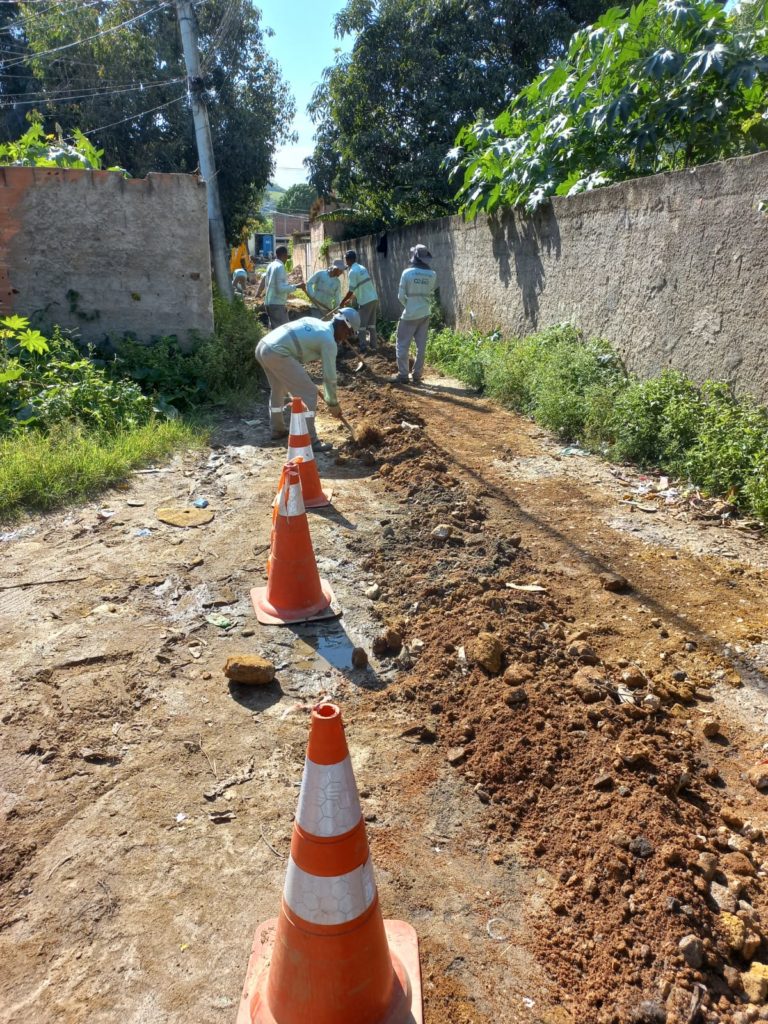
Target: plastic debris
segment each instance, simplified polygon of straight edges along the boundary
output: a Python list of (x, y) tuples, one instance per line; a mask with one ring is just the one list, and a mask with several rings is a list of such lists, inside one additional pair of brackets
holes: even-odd
[(206, 622), (219, 628), (224, 629), (228, 629), (235, 625), (233, 621), (222, 615), (218, 614), (214, 614), (206, 616)]
[(546, 593), (548, 589), (538, 584), (518, 584), (507, 582), (505, 588), (521, 592), (534, 593)]
[(200, 509), (204, 509), (208, 507), (209, 503), (207, 499), (203, 498), (197, 498), (193, 503), (196, 508)]
[(151, 530), (147, 528), (142, 528), (134, 531), (134, 536), (137, 537), (142, 538), (151, 536)]
[(507, 922), (500, 918), (492, 918), (487, 922), (486, 929), (490, 938), (495, 941), (503, 941), (509, 938)]

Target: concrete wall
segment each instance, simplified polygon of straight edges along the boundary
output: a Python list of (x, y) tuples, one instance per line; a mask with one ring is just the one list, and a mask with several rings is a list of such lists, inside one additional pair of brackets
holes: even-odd
[(36, 324), (57, 324), (78, 330), (83, 339), (94, 342), (130, 332), (141, 340), (173, 333), (186, 343), (190, 330), (208, 334), (213, 330), (212, 295), (205, 185), (195, 175), (151, 174), (145, 179), (126, 179), (117, 173), (75, 170), (0, 167), (0, 314), (16, 313), (32, 318)]
[(454, 217), (388, 233), (388, 257), (375, 253), (379, 235), (334, 246), (334, 257), (353, 244), (377, 283), (384, 317), (398, 317), (397, 284), (411, 245), (423, 241), (431, 250), (439, 279), (441, 302), (449, 323), (521, 335), (559, 322), (570, 321), (590, 335), (609, 339), (622, 354), (629, 369), (644, 377), (672, 365), (697, 379), (724, 378), (768, 402), (768, 216), (758, 210), (759, 201), (768, 199), (768, 153), (703, 166), (693, 170), (638, 179), (567, 199), (555, 199), (551, 206), (533, 217), (509, 213), (494, 219), (479, 217), (471, 224)]

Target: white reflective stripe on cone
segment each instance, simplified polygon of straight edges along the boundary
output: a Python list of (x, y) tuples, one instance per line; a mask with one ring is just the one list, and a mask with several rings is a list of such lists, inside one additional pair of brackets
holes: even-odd
[(323, 838), (339, 836), (348, 832), (358, 824), (362, 816), (354, 775), (348, 755), (343, 761), (330, 765), (319, 765), (307, 758), (305, 763), (296, 817), (296, 822), (304, 832)]
[(314, 455), (311, 446), (293, 447), (288, 447), (287, 452), (287, 461), (291, 461), (300, 457), (305, 461), (310, 461), (314, 459)]
[(292, 412), (290, 422), (290, 434), (296, 436), (300, 436), (307, 433), (306, 418), (304, 412), (298, 413)]
[(278, 511), (280, 515), (290, 517), (305, 514), (305, 508), (300, 484), (292, 484), (281, 489), (278, 496)]
[(376, 895), (376, 887), (370, 858), (360, 867), (344, 875), (324, 877), (312, 875), (304, 871), (289, 857), (284, 890), (284, 901), (294, 913), (306, 921), (318, 925), (340, 925), (354, 920), (363, 914), (372, 904)]

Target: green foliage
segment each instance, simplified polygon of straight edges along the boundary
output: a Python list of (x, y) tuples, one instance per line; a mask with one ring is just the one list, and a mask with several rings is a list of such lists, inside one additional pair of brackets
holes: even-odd
[[(17, 25), (11, 34), (25, 63), (14, 64), (10, 74), (33, 72), (34, 79), (16, 99), (17, 111), (38, 110), (49, 132), (57, 122), (68, 139), (76, 129), (90, 133), (100, 147), (133, 176), (142, 177), (149, 171), (192, 172), (199, 166), (194, 129), (186, 95), (186, 73), (174, 5), (149, 5), (140, 0), (99, 0), (73, 4), (43, 4), (19, 2)], [(252, 208), (251, 199), (267, 185), (275, 149), (290, 138), (294, 105), (275, 64), (266, 51), (261, 11), (246, 0), (212, 0), (196, 5), (203, 70), (202, 86), (209, 111), (219, 187), (228, 235), (235, 238)], [(5, 121), (5, 139), (19, 135), (17, 119)], [(51, 59), (44, 54), (59, 47), (67, 47)]]
[(156, 407), (167, 414), (190, 411), (203, 403), (226, 399), (237, 393), (251, 393), (259, 383), (259, 372), (255, 357), (255, 349), (264, 331), (254, 314), (238, 299), (230, 302), (216, 295), (214, 301), (215, 333), (212, 337), (200, 339), (192, 348), (182, 348), (175, 337), (160, 338), (148, 346), (129, 339), (122, 339), (115, 344), (116, 357), (109, 365), (109, 372), (114, 379), (130, 377), (155, 399)]
[(152, 417), (152, 404), (134, 383), (109, 379), (103, 370), (81, 354), (76, 345), (57, 328), (47, 340), (40, 332), (30, 330), (26, 318), (15, 316), (0, 320), (0, 435), (16, 435), (32, 429), (45, 432), (64, 422), (76, 422), (90, 429), (109, 432), (146, 423)]
[(514, 0), (348, 0), (334, 20), (337, 37), (353, 36), (351, 53), (339, 53), (314, 95), (309, 109), (316, 126), (316, 147), (308, 163), (311, 184), (324, 196), (334, 196), (354, 211), (354, 219), (367, 224), (366, 231), (397, 223), (410, 223), (456, 211), (453, 189), (440, 164), (460, 124), (476, 118), (483, 109), (496, 110), (539, 71), (544, 62), (558, 52), (575, 29), (593, 19), (608, 6), (606, 0), (532, 0), (524, 5)]
[[(96, 148), (78, 128), (73, 131), (73, 143), (67, 143), (59, 130), (57, 135), (45, 134), (41, 122), (34, 122), (29, 129), (14, 142), (0, 143), (0, 165), (35, 167), (52, 167), (102, 170), (103, 151)], [(108, 170), (122, 171), (120, 168), (112, 167)]]
[(641, 381), (627, 375), (618, 356), (604, 341), (587, 341), (570, 326), (562, 325), (522, 339), (503, 341), (498, 334), (487, 336), (475, 331), (466, 333), (445, 329), (430, 335), (427, 358), (473, 387), (483, 388), (490, 397), (531, 417), (567, 441), (577, 441), (617, 460), (661, 467), (691, 481), (709, 493), (727, 494), (745, 510), (768, 522), (768, 410), (745, 398), (736, 398), (726, 383), (709, 381), (700, 387), (677, 371), (665, 370), (659, 377)]
[(123, 479), (136, 467), (162, 459), (178, 448), (193, 448), (205, 443), (205, 434), (200, 428), (181, 421), (173, 422), (153, 419), (140, 426), (120, 429), (115, 433), (86, 429), (83, 425), (71, 422), (54, 425), (47, 434), (35, 429), (0, 438), (0, 521), (11, 522), (19, 518), (22, 508), (46, 511), (67, 502), (90, 496)]
[(278, 212), (293, 213), (308, 212), (317, 198), (317, 192), (312, 186), (304, 183), (299, 183), (289, 187), (285, 192), (280, 194), (275, 207)]
[(457, 198), (466, 217), (505, 206), (522, 206), (531, 211), (555, 195), (570, 195), (632, 177), (678, 169), (768, 148), (768, 7), (765, 0), (728, 11), (716, 0), (642, 0), (629, 10), (611, 8), (593, 26), (573, 34), (566, 54), (555, 59), (492, 120), (478, 119), (462, 128), (446, 161), (454, 177), (463, 174)]

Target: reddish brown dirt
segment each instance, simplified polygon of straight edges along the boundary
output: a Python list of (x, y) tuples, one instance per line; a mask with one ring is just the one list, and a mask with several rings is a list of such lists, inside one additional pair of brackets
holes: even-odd
[[(740, 1021), (766, 1011), (745, 1001), (737, 977), (750, 963), (732, 948), (697, 859), (711, 851), (722, 882), (737, 880), (728, 847), (739, 846), (748, 860), (737, 912), (760, 941), (750, 959), (768, 962), (764, 939), (766, 802), (744, 775), (763, 756), (768, 608), (765, 542), (660, 511), (655, 517), (639, 512), (637, 534), (616, 524), (623, 495), (596, 459), (567, 459), (539, 429), (439, 380), (423, 391), (390, 389), (381, 379), (391, 366), (374, 358), (363, 373), (345, 375), (345, 409), (355, 428), (370, 421), (367, 449), (338, 429), (340, 455), (319, 461), (338, 511), (311, 517), (320, 570), (331, 578), (345, 613), (340, 628), (257, 632), (246, 594), (261, 579), (281, 450), (265, 445), (266, 424), (223, 423), (214, 452), (176, 459), (164, 474), (142, 476), (91, 506), (29, 522), (30, 535), (8, 542), (0, 604), (6, 646), (1, 674), (0, 1019), (8, 1024), (38, 1016), (71, 1024), (122, 1021), (144, 1024), (232, 1020), (256, 923), (276, 912), (306, 736), (307, 707), (324, 694), (342, 703), (385, 914), (409, 919), (419, 931), (428, 1024)], [(237, 651), (266, 654), (278, 665), (278, 682), (257, 693), (226, 685), (221, 666)], [(155, 523), (153, 508), (207, 496), (217, 516), (208, 527), (178, 531)], [(324, 634), (380, 652), (366, 673), (337, 668), (320, 657)], [(254, 777), (211, 804), (202, 793), (252, 760)], [(498, 640), (501, 665), (492, 671), (474, 664), (481, 632)], [(686, 967), (677, 945), (689, 933), (703, 940), (701, 968)], [(626, 576), (625, 592), (603, 590), (600, 573)], [(721, 732), (707, 740), (700, 729), (706, 715), (717, 715)], [(224, 629), (205, 620), (218, 613), (235, 625)], [(382, 592), (372, 603), (362, 593), (374, 581)], [(232, 810), (226, 821), (213, 823), (210, 811)], [(375, 641), (389, 629), (389, 651)]]

